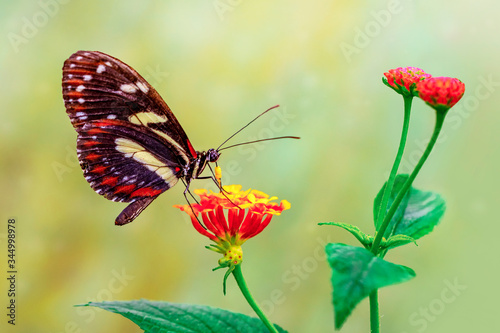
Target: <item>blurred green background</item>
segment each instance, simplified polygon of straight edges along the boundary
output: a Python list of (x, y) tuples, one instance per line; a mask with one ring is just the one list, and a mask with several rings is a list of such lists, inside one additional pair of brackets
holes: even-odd
[[(260, 119), (231, 142), (235, 143), (268, 136), (299, 135), (300, 141), (285, 140), (224, 151), (220, 161), (226, 183), (239, 183), (291, 201), (292, 209), (277, 217), (261, 235), (245, 244), (244, 272), (252, 291), (272, 321), (293, 332), (333, 332), (330, 271), (321, 251), (328, 241), (357, 245), (355, 239), (343, 230), (317, 226), (317, 222), (340, 221), (354, 224), (372, 234), (372, 200), (387, 176), (396, 151), (402, 120), (402, 98), (380, 82), (384, 71), (401, 66), (417, 66), (434, 75), (459, 77), (466, 85), (466, 96), (451, 111), (441, 139), (414, 185), (418, 188), (440, 192), (447, 201), (447, 213), (435, 232), (419, 241), (419, 246), (406, 246), (390, 252), (386, 259), (414, 268), (418, 275), (413, 281), (380, 290), (382, 332), (498, 332), (499, 227), (497, 214), (500, 158), (499, 105), (500, 4), (495, 1), (318, 1), (312, 2), (223, 0), (197, 1), (99, 1), (39, 0), (0, 3), (0, 93), (0, 181), (1, 331), (24, 332), (140, 332), (134, 324), (119, 316), (102, 311), (72, 307), (91, 300), (124, 300), (144, 298), (174, 302), (206, 304), (252, 315), (233, 281), (228, 282), (228, 295), (222, 296), (222, 271), (211, 272), (220, 256), (204, 249), (209, 240), (196, 233), (185, 216), (171, 206), (184, 202), (182, 184), (161, 195), (133, 224), (117, 228), (112, 222), (126, 205), (108, 201), (91, 190), (76, 161), (76, 135), (65, 112), (61, 94), (61, 70), (64, 60), (77, 50), (100, 50), (123, 60), (144, 76), (168, 102), (198, 151), (214, 147), (263, 110), (278, 103), (280, 109)], [(415, 100), (408, 144), (401, 172), (408, 172), (430, 136), (434, 120), (433, 111), (419, 100)], [(17, 219), (17, 326), (7, 326), (6, 235), (8, 217)], [(354, 312), (341, 332), (368, 332), (368, 303), (365, 299)], [(194, 188), (208, 185), (202, 180), (193, 182)]]

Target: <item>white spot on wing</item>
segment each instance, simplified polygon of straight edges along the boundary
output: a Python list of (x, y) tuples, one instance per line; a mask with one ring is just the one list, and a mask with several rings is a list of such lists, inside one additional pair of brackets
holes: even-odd
[(104, 63), (110, 67), (112, 67), (112, 64), (108, 61)]
[(101, 64), (97, 67), (96, 73), (97, 72), (99, 74), (100, 74), (105, 71), (105, 66)]
[(70, 64), (70, 68), (73, 68), (77, 65), (74, 64)]
[(120, 86), (120, 90), (126, 93), (135, 93), (137, 90), (136, 86), (135, 86), (132, 84), (123, 84)]
[(82, 104), (86, 101), (82, 98), (79, 98), (78, 101), (81, 105)]
[(92, 78), (92, 76), (90, 75), (83, 75), (83, 80), (86, 81), (90, 81)]
[(148, 86), (142, 82), (138, 81), (137, 80), (136, 85), (142, 92), (147, 93), (149, 90)]
[(84, 90), (85, 88), (85, 86), (81, 85), (79, 85), (76, 89), (77, 92), (80, 92)]
[(79, 117), (80, 120), (86, 120), (88, 118), (87, 115), (83, 112), (78, 112), (74, 115), (77, 117)]
[(68, 74), (68, 78), (71, 79), (73, 76), (73, 74)]
[(116, 115), (112, 114), (111, 114), (107, 116), (107, 119), (116, 119)]
[(80, 57), (82, 56), (78, 56), (77, 58), (76, 56), (76, 60), (78, 60), (78, 61), (84, 58)]

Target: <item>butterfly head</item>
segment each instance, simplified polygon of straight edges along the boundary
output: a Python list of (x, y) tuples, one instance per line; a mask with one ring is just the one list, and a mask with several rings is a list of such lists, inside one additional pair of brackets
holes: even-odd
[(189, 180), (199, 178), (206, 166), (210, 162), (217, 162), (221, 154), (215, 149), (210, 149), (207, 151), (197, 152), (197, 158), (192, 161), (191, 165), (186, 165), (185, 170), (185, 178)]
[(220, 154), (216, 149), (210, 148), (206, 153), (206, 158), (207, 162), (217, 162), (220, 156)]

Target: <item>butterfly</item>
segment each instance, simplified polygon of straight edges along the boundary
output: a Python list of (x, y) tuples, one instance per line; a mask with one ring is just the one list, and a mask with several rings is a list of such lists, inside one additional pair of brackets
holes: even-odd
[(215, 149), (200, 152), (195, 150), (182, 127), (168, 106), (154, 88), (138, 73), (132, 68), (118, 59), (99, 51), (78, 51), (69, 57), (63, 64), (62, 91), (66, 111), (77, 134), (77, 155), (85, 177), (94, 191), (112, 201), (125, 202), (130, 203), (118, 216), (115, 221), (115, 225), (124, 225), (131, 222), (159, 195), (175, 185), (179, 179), (184, 180), (187, 190), (192, 179), (201, 178), (201, 174), (209, 162), (217, 162), (221, 153)]

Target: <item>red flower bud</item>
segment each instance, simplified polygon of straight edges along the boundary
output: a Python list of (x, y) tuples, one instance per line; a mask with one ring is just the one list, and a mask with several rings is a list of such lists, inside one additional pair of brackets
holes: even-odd
[(418, 82), (416, 88), (420, 98), (436, 110), (441, 110), (446, 111), (457, 103), (463, 95), (465, 90), (465, 85), (459, 79), (447, 77), (433, 77), (422, 81)]
[(400, 67), (398, 68), (389, 70), (388, 72), (384, 73), (383, 83), (390, 87), (400, 94), (408, 96), (417, 95), (414, 91), (416, 83), (420, 81), (432, 77), (420, 68), (412, 67)]

